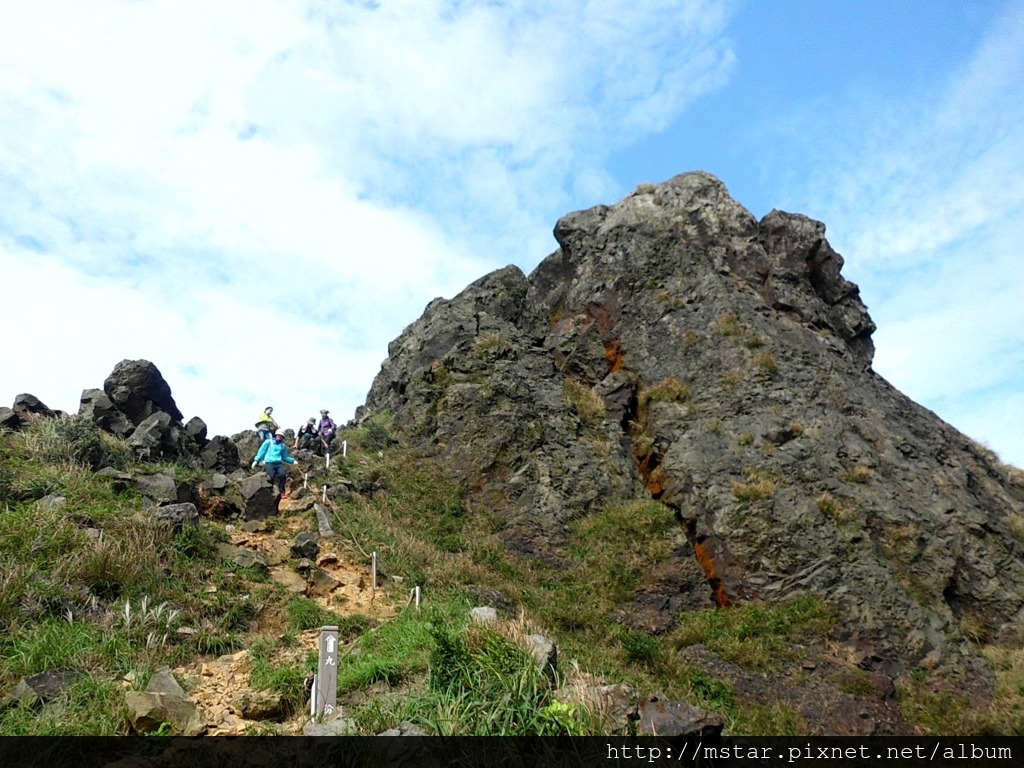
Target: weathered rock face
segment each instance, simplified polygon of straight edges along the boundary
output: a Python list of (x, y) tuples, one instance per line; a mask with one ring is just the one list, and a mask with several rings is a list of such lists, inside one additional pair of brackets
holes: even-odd
[[(692, 548), (672, 574), (637, 591), (647, 626), (664, 632), (679, 609), (815, 591), (840, 608), (844, 637), (865, 653), (866, 664), (893, 671), (927, 660), (971, 659), (961, 628), (993, 638), (1024, 632), (1024, 545), (1009, 532), (1024, 505), (1009, 493), (1001, 469), (965, 437), (871, 372), (873, 324), (855, 286), (841, 276), (842, 259), (826, 242), (822, 223), (776, 210), (759, 222), (711, 175), (693, 172), (641, 190), (618, 203), (568, 215), (554, 229), (560, 247), (527, 277), (512, 266), (483, 277), (452, 300), (437, 299), (395, 342), (368, 396), (365, 412), (394, 411), (394, 427), (402, 441), (444, 461), (469, 489), (505, 517), (505, 540), (519, 552), (558, 559), (571, 520), (616, 502), (646, 496), (661, 500), (682, 525)], [(694, 561), (704, 579), (692, 578)]]

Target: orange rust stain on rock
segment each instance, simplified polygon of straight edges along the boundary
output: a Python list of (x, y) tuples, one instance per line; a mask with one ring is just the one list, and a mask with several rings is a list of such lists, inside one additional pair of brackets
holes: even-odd
[(705, 573), (712, 588), (715, 601), (719, 607), (729, 607), (732, 602), (725, 590), (717, 571), (717, 565), (711, 545), (705, 540), (695, 542), (694, 547), (697, 559)]
[(605, 350), (605, 354), (610, 364), (610, 371), (615, 372), (621, 370), (623, 365), (623, 355), (620, 342), (617, 338), (612, 340), (605, 342), (604, 346)]

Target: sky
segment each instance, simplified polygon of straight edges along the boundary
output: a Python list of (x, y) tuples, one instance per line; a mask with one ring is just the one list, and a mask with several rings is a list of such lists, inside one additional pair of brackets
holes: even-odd
[(437, 296), (449, 297), (491, 270), (513, 263), (528, 272), (557, 247), (551, 229), (565, 213), (617, 201), (639, 186), (695, 169), (714, 173), (758, 218), (776, 208), (820, 219), (877, 324), (875, 370), (910, 396), (1017, 466), (1024, 466), (1024, 169), (1024, 1), (732, 0), (218, 0), (37, 0), (6, 7), (0, 31), (0, 276), (5, 314), (0, 405), (27, 391), (55, 408), (76, 412), (82, 389), (100, 386), (119, 359), (146, 358), (159, 366), (186, 418), (199, 414), (216, 434), (247, 430), (266, 404), (284, 425), (296, 427), (325, 407), (343, 423), (363, 400), (394, 338)]

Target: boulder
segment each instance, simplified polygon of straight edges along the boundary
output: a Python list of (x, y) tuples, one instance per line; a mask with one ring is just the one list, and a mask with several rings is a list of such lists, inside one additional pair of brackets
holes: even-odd
[(138, 493), (158, 503), (190, 502), (194, 503), (195, 499), (191, 487), (186, 483), (177, 481), (173, 472), (161, 472), (153, 474), (136, 476), (132, 481), (132, 485)]
[(263, 442), (254, 430), (247, 430), (231, 436), (231, 440), (236, 446), (240, 463), (244, 465), (251, 464)]
[(309, 580), (309, 595), (316, 597), (323, 597), (329, 594), (339, 587), (341, 583), (327, 572), (319, 568), (315, 567), (310, 569), (308, 574)]
[(209, 442), (207, 438), (207, 425), (200, 417), (195, 416), (184, 425), (184, 434), (193, 441), (200, 450)]
[(202, 485), (203, 489), (211, 493), (218, 494), (222, 494), (228, 487), (229, 482), (228, 477), (224, 474), (214, 472)]
[(710, 742), (720, 736), (724, 725), (722, 717), (682, 702), (669, 701), (660, 697), (653, 697), (640, 703), (638, 709), (637, 736), (677, 737), (691, 737), (697, 740)]
[(276, 491), (270, 484), (265, 474), (261, 472), (251, 476), (242, 481), (240, 490), (243, 501), (243, 519), (248, 520), (261, 520), (277, 515), (278, 501), (279, 497)]
[(131, 487), (134, 481), (131, 474), (116, 469), (112, 467), (104, 467), (94, 473), (95, 477), (100, 478), (109, 483), (115, 492), (122, 492)]
[(20, 681), (14, 689), (0, 698), (0, 710), (13, 706), (28, 707), (33, 707), (55, 698), (60, 694), (70, 685), (82, 677), (82, 673), (76, 670), (65, 668), (57, 668), (31, 676)]
[(164, 412), (156, 412), (143, 419), (128, 438), (127, 442), (140, 454), (154, 460), (162, 456), (177, 456), (180, 451), (181, 430), (179, 426), (170, 415)]
[(313, 534), (303, 531), (296, 535), (291, 544), (291, 551), (296, 557), (314, 560), (320, 552), (320, 548)]
[(235, 443), (225, 436), (214, 436), (202, 449), (200, 453), (200, 462), (205, 469), (226, 473), (231, 472), (239, 468), (240, 460), (238, 448)]
[(57, 414), (33, 395), (26, 393), (22, 393), (15, 398), (12, 410), (24, 419), (34, 417), (52, 417)]
[(158, 369), (152, 362), (145, 360), (122, 360), (115, 367), (104, 383), (103, 389), (118, 410), (125, 414), (133, 424), (139, 425), (148, 417), (159, 412), (168, 414), (171, 420), (180, 424), (183, 417), (172, 396), (170, 388)]
[(287, 715), (287, 705), (280, 694), (272, 691), (242, 691), (232, 698), (231, 705), (238, 714), (246, 720), (265, 721), (282, 721)]
[(199, 511), (193, 503), (174, 503), (158, 507), (152, 513), (153, 518), (159, 522), (172, 526), (175, 531), (180, 531), (187, 526), (199, 526)]
[(538, 669), (546, 675), (554, 683), (556, 679), (558, 660), (557, 644), (548, 637), (537, 634), (527, 636), (527, 642)]
[(128, 437), (135, 430), (135, 424), (118, 409), (102, 389), (85, 389), (82, 393), (78, 412), (78, 416), (97, 425), (101, 429), (122, 438)]
[(0, 428), (5, 428), (14, 431), (18, 431), (23, 427), (25, 422), (13, 409), (5, 407), (0, 407)]
[(125, 701), (129, 711), (129, 719), (136, 732), (144, 734), (158, 731), (165, 723), (170, 726), (172, 734), (184, 736), (197, 736), (205, 732), (206, 726), (196, 704), (189, 699), (168, 668), (164, 667), (153, 675), (145, 691), (126, 691)]

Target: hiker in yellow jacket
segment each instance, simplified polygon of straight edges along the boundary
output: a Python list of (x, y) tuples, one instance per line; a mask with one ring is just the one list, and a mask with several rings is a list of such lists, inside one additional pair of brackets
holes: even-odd
[(279, 427), (278, 423), (272, 418), (273, 407), (267, 406), (256, 421), (255, 426), (260, 439), (264, 442), (272, 437), (274, 433)]

